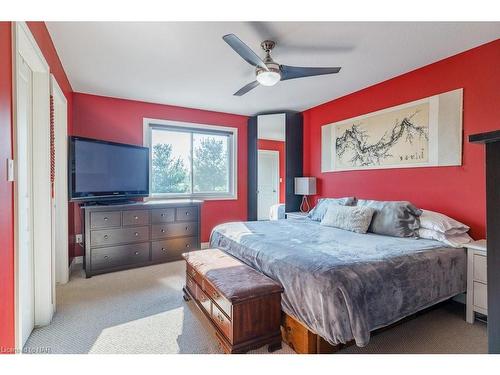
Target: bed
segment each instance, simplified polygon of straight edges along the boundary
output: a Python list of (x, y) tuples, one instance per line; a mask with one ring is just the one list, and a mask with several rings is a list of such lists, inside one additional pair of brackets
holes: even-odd
[(225, 223), (214, 228), (210, 241), (212, 247), (218, 247), (283, 285), (282, 308), (285, 313), (296, 318), (311, 330), (332, 345), (344, 344), (354, 340), (357, 346), (366, 346), (370, 339), (370, 332), (389, 325), (407, 316), (464, 292), (466, 288), (466, 255), (464, 249), (447, 247), (440, 242), (431, 240), (391, 237), (368, 233), (360, 234), (330, 227), (321, 226), (317, 221), (306, 220), (285, 220)]

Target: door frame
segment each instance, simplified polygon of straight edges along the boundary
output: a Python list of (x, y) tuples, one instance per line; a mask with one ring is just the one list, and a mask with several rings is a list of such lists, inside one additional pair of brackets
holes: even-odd
[[(52, 318), (54, 310), (53, 295), (52, 259), (50, 165), (50, 74), (49, 67), (39, 47), (25, 22), (12, 22), (12, 45), (13, 73), (12, 77), (13, 103), (13, 143), (16, 177), (18, 168), (17, 141), (18, 116), (17, 99), (17, 84), (18, 72), (23, 60), (29, 66), (33, 73), (32, 130), (32, 138), (31, 151), (34, 156), (31, 166), (32, 196), (31, 216), (33, 225), (31, 229), (32, 234), (33, 252), (34, 308), (34, 326), (41, 326), (49, 324)], [(22, 349), (21, 334), (21, 313), (19, 283), (21, 278), (19, 261), (18, 194), (17, 182), (15, 178), (14, 187), (14, 229), (15, 249), (14, 256), (15, 266), (14, 270), (15, 280), (15, 345), (17, 349)]]
[[(279, 182), (280, 176), (280, 155), (279, 151), (273, 150), (264, 150), (258, 149), (257, 152), (257, 170), (259, 170), (259, 154), (266, 154), (274, 156), (276, 156), (277, 160), (276, 176), (277, 188), (276, 192), (277, 196), (277, 200), (276, 204), (280, 203), (280, 180)], [(257, 194), (257, 220), (261, 220), (258, 218), (260, 217), (259, 212), (259, 204), (260, 194)], [(259, 187), (258, 174), (257, 172), (257, 174), (257, 191)]]
[[(53, 107), (53, 113), (54, 151), (55, 155), (54, 166), (55, 170), (54, 183), (53, 211), (54, 241), (54, 271), (55, 277), (54, 290), (55, 288), (55, 283), (64, 284), (68, 282), (69, 278), (68, 230), (68, 184), (67, 161), (68, 140), (67, 135), (67, 100), (57, 81), (53, 75), (51, 75), (51, 92)], [(63, 163), (57, 163), (60, 154), (62, 155)], [(58, 112), (58, 108), (65, 108), (60, 115)], [(57, 211), (61, 211), (62, 215), (57, 215)], [(61, 236), (57, 235), (59, 230)]]

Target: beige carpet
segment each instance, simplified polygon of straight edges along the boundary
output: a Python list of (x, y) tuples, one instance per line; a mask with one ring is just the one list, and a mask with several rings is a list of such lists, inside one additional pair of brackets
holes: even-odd
[[(73, 274), (70, 282), (57, 288), (57, 311), (51, 325), (34, 330), (26, 345), (25, 349), (47, 348), (52, 353), (220, 353), (211, 328), (193, 302), (184, 302), (181, 289), (184, 283), (184, 262), (176, 262), (98, 276), (86, 280), (80, 271)], [(374, 336), (366, 348), (352, 346), (345, 349), (340, 353), (487, 353), (486, 325), (480, 322), (470, 325), (465, 322), (463, 306), (453, 303), (431, 311), (413, 320)], [(277, 353), (288, 354), (294, 352), (285, 345)], [(267, 353), (266, 347), (251, 353)]]

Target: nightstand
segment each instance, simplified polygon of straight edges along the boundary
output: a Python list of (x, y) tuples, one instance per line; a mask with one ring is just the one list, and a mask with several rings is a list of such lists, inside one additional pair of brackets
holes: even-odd
[(285, 213), (285, 218), (291, 220), (302, 220), (307, 218), (308, 212), (305, 213), (301, 212), (287, 212), (289, 213)]
[(478, 312), (487, 316), (487, 251), (486, 240), (478, 240), (465, 245), (467, 252), (467, 287), (466, 310), (466, 322), (473, 324), (475, 319), (475, 313)]

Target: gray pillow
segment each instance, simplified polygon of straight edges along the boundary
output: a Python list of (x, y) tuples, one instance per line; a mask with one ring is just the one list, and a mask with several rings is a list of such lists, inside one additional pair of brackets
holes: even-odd
[(331, 204), (328, 208), (320, 225), (334, 227), (358, 233), (366, 233), (371, 222), (375, 210), (369, 207), (355, 206), (343, 206)]
[(356, 206), (356, 197), (345, 197), (343, 198), (320, 198), (317, 203), (315, 207), (311, 210), (307, 217), (312, 220), (317, 221), (321, 221), (323, 218), (330, 204), (345, 206)]
[(418, 237), (418, 230), (420, 227), (419, 217), (423, 212), (408, 201), (386, 201), (364, 200), (358, 200), (357, 205), (360, 206), (373, 208), (375, 211), (368, 231), (373, 233), (397, 237)]

